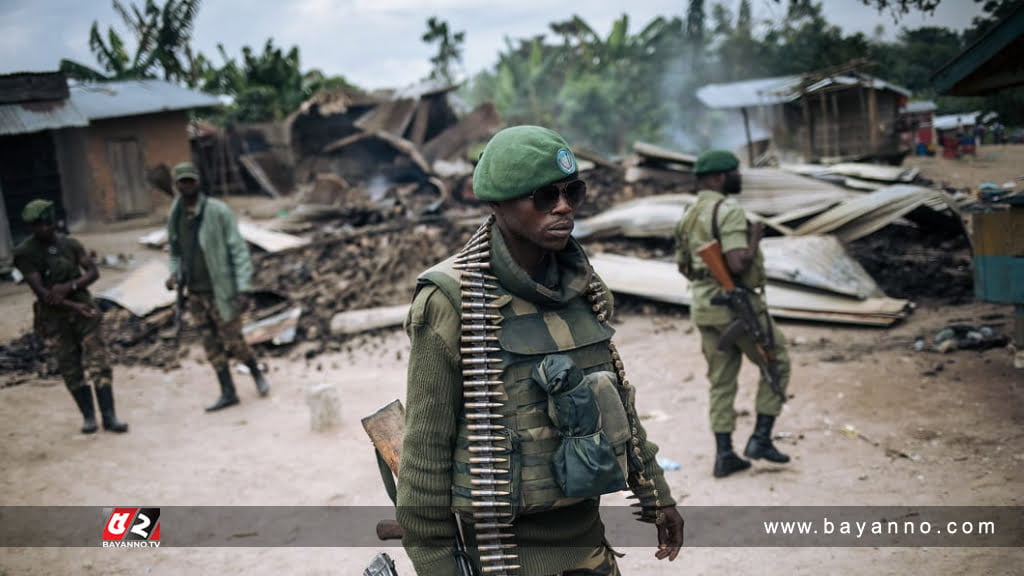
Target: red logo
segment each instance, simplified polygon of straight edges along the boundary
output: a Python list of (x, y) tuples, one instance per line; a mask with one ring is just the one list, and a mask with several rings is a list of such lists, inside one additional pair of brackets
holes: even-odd
[(160, 541), (160, 526), (159, 522), (160, 508), (115, 508), (111, 513), (104, 528), (103, 541)]

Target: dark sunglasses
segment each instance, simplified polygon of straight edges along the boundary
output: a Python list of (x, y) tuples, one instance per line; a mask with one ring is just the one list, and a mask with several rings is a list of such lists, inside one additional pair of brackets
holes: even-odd
[(574, 180), (569, 182), (549, 184), (536, 189), (528, 196), (532, 200), (534, 209), (539, 212), (549, 212), (555, 208), (558, 203), (560, 196), (564, 196), (566, 202), (571, 209), (575, 210), (581, 205), (585, 198), (587, 190), (586, 182), (580, 180)]

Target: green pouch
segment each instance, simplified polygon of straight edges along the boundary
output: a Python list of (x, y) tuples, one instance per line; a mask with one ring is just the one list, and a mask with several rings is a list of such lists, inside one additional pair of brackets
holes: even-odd
[(584, 376), (572, 360), (564, 355), (549, 355), (533, 369), (532, 376), (536, 383), (549, 394), (548, 410), (550, 418), (562, 435), (561, 441), (552, 458), (552, 472), (558, 485), (566, 497), (577, 498), (589, 498), (626, 489), (626, 482), (618, 455), (602, 428), (602, 415), (598, 401), (591, 386), (592, 378)]

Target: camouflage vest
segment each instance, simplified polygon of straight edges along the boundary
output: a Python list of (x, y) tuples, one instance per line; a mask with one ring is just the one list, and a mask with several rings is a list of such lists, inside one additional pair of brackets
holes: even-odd
[[(548, 394), (530, 378), (532, 370), (549, 354), (563, 354), (569, 357), (584, 374), (608, 371), (609, 378), (595, 378), (603, 382), (594, 391), (601, 412), (603, 429), (619, 460), (624, 477), (627, 473), (627, 450), (631, 436), (626, 413), (614, 382), (616, 366), (608, 345), (615, 330), (599, 319), (585, 297), (574, 298), (563, 308), (544, 308), (510, 293), (496, 282), (493, 287), (495, 318), (498, 349), (494, 354), (501, 371), (499, 377), (506, 400), (495, 410), (503, 424), (501, 439), (495, 442), (509, 459), (507, 484), (513, 517), (577, 503), (585, 498), (567, 498), (557, 484), (551, 466), (552, 458), (561, 441), (561, 435), (549, 416)], [(465, 511), (473, 506), (472, 491), (478, 488), (470, 471), (473, 439), (480, 431), (470, 429), (475, 421), (466, 407), (460, 412), (454, 458), (453, 485), (453, 508)], [(460, 271), (455, 268), (455, 259), (451, 258), (425, 272), (419, 280), (436, 285), (457, 310), (461, 309)]]

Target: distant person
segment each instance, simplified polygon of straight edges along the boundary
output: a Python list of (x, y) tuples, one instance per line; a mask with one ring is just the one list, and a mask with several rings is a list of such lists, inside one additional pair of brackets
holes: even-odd
[(756, 400), (756, 425), (743, 453), (749, 458), (785, 464), (790, 458), (776, 449), (771, 436), (775, 420), (782, 410), (783, 398), (773, 390), (767, 377), (768, 368), (762, 360), (749, 333), (742, 334), (730, 345), (720, 348), (724, 331), (737, 317), (728, 307), (714, 302), (715, 297), (723, 294), (723, 290), (697, 252), (700, 247), (713, 240), (718, 241), (734, 283), (748, 292), (751, 306), (763, 330), (772, 335), (781, 392), (785, 392), (790, 377), (790, 365), (784, 336), (769, 316), (763, 294), (766, 278), (760, 242), (763, 235), (763, 224), (749, 223), (743, 210), (733, 197), (741, 193), (742, 187), (738, 158), (729, 151), (709, 149), (698, 157), (694, 169), (699, 190), (697, 200), (687, 211), (675, 229), (676, 257), (680, 272), (689, 280), (692, 293), (691, 315), (701, 334), (703, 354), (707, 362), (710, 385), (710, 422), (717, 443), (713, 476), (720, 478), (749, 468), (752, 464), (735, 454), (732, 445), (732, 434), (735, 429), (736, 415), (734, 405), (742, 359), (745, 355), (762, 369)]
[(179, 195), (172, 204), (168, 224), (171, 275), (165, 282), (167, 290), (174, 290), (180, 281), (186, 291), (190, 314), (200, 329), (205, 353), (218, 378), (221, 394), (214, 404), (207, 407), (206, 411), (216, 411), (239, 403), (229, 364), (229, 356), (241, 361), (248, 367), (260, 396), (267, 396), (270, 386), (260, 369), (255, 354), (243, 338), (241, 314), (248, 308), (252, 269), (248, 246), (240, 234), (235, 216), (227, 205), (200, 192), (198, 171), (191, 162), (176, 165), (172, 173), (174, 185)]
[[(97, 431), (93, 393), (94, 387), (104, 430), (121, 433), (128, 431), (128, 425), (118, 420), (115, 413), (109, 353), (101, 334), (101, 315), (86, 288), (99, 278), (99, 271), (81, 243), (71, 237), (55, 232), (55, 205), (49, 200), (37, 199), (26, 204), (21, 214), (22, 220), (31, 227), (32, 235), (15, 248), (14, 263), (38, 298), (34, 304), (35, 326), (39, 336), (48, 342), (49, 352), (55, 356), (60, 374), (83, 416), (82, 433), (91, 434)], [(86, 379), (86, 374), (93, 384), (91, 389)]]

